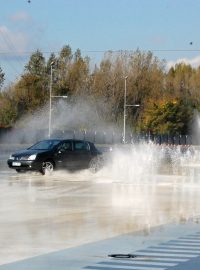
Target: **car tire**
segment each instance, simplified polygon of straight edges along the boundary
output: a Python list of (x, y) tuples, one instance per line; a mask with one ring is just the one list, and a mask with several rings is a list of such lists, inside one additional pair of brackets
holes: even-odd
[(47, 160), (43, 162), (42, 165), (41, 173), (44, 175), (46, 174), (50, 174), (48, 175), (52, 174), (55, 168), (55, 166), (54, 162), (50, 160)]
[(90, 172), (95, 173), (96, 173), (103, 167), (103, 163), (102, 158), (98, 157), (93, 157), (95, 158), (92, 158), (89, 164), (89, 168)]

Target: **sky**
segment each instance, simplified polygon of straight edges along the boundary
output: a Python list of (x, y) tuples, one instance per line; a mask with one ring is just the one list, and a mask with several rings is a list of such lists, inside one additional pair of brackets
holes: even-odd
[(6, 83), (8, 84), (20, 77), (31, 54), (38, 49), (43, 52), (46, 59), (53, 52), (57, 53), (64, 45), (68, 45), (72, 48), (73, 52), (79, 48), (84, 56), (86, 55), (90, 57), (92, 62), (98, 64), (106, 51), (130, 50), (134, 51), (138, 48), (143, 51), (153, 51), (154, 55), (161, 59), (165, 59), (168, 67), (178, 62), (183, 61), (190, 64), (195, 67), (200, 65), (200, 37), (199, 33), (200, 25), (200, 0), (86, 0), (30, 0), (30, 4), (27, 0), (0, 0), (0, 66), (6, 75)]

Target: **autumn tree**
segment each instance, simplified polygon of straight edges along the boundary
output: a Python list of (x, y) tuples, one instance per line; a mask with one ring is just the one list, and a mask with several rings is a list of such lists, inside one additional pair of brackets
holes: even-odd
[(69, 72), (69, 87), (72, 94), (73, 95), (77, 96), (80, 95), (85, 95), (87, 91), (87, 86), (90, 68), (89, 70), (89, 58), (87, 57), (83, 58), (79, 49), (77, 49), (73, 56), (73, 60), (70, 67)]
[(15, 86), (15, 98), (16, 102), (18, 105), (18, 112), (19, 116), (25, 113), (26, 112), (32, 112), (38, 108), (44, 105), (49, 96), (47, 91), (48, 91), (47, 85), (46, 85), (44, 80), (32, 74), (25, 74), (19, 81)]
[(46, 70), (45, 59), (42, 53), (38, 50), (36, 52), (32, 54), (28, 63), (25, 67), (25, 72), (31, 74), (31, 75), (40, 76), (44, 76)]
[(166, 77), (166, 87), (170, 89), (172, 94), (176, 97), (179, 98), (183, 96), (184, 96), (187, 98), (190, 93), (190, 86), (191, 80), (190, 82), (193, 72), (193, 70), (191, 66), (183, 63), (178, 63), (180, 64), (176, 64), (175, 67), (171, 67)]
[(193, 69), (192, 75), (190, 77), (190, 85), (189, 89), (190, 97), (189, 97), (192, 101), (194, 105), (198, 110), (199, 112), (200, 110), (200, 67), (199, 67), (195, 69)]
[(48, 79), (46, 71), (47, 71), (46, 66), (46, 62), (44, 57), (42, 53), (38, 50), (32, 54), (25, 68), (24, 74), (21, 77), (15, 84), (13, 88), (16, 103), (17, 107), (17, 119), (22, 115), (27, 112), (32, 112), (38, 108), (38, 107), (43, 106), (47, 98), (48, 84)]
[[(132, 130), (136, 125), (138, 130), (147, 131), (151, 129), (155, 132), (164, 133), (184, 133), (188, 132), (188, 126), (194, 110), (200, 110), (200, 68), (193, 68), (189, 65), (182, 63), (176, 65), (167, 70), (165, 61), (161, 60), (154, 56), (152, 52), (143, 52), (138, 49), (134, 52), (123, 51), (117, 52), (107, 51), (97, 65), (91, 66), (90, 59), (86, 56), (83, 57), (79, 49), (73, 52), (69, 45), (65, 45), (58, 54), (53, 53), (46, 59), (40, 51), (38, 50), (31, 55), (23, 74), (19, 80), (14, 83), (11, 91), (6, 92), (10, 94), (7, 96), (0, 95), (1, 111), (1, 119), (2, 123), (13, 124), (15, 120), (27, 112), (33, 112), (44, 105), (49, 100), (49, 86), (51, 77), (51, 67), (53, 78), (53, 94), (58, 95), (66, 95), (69, 97), (68, 102), (72, 103), (82, 98), (90, 104), (95, 104), (94, 112), (98, 114), (107, 122), (112, 122), (121, 127), (123, 123), (124, 101), (125, 77), (127, 75), (127, 104), (137, 104), (141, 105), (137, 109), (133, 107), (127, 107), (127, 124)], [(1, 88), (4, 80), (4, 74), (0, 68), (0, 86)]]
[(58, 56), (54, 62), (53, 70), (54, 86), (54, 91), (59, 95), (68, 95), (69, 91), (70, 93), (69, 84), (69, 78), (68, 80), (69, 74), (69, 70), (71, 65), (72, 55), (72, 51), (69, 45), (65, 45), (60, 51)]
[(188, 134), (190, 126), (191, 121), (193, 116), (193, 111), (191, 107), (183, 102), (184, 101), (174, 99), (170, 101), (163, 101), (161, 100), (156, 102), (152, 100), (151, 104), (147, 110), (147, 112), (144, 116), (140, 125), (141, 125), (142, 130), (150, 132), (156, 134)]
[(12, 86), (11, 86), (1, 93), (0, 94), (0, 127), (8, 127), (14, 125), (17, 118), (17, 108), (15, 99), (15, 95), (13, 94), (13, 90)]
[[(51, 53), (50, 56), (47, 61), (46, 68), (46, 73), (50, 75), (51, 71), (51, 65), (55, 70), (55, 67), (57, 67), (58, 60), (55, 54), (53, 53)], [(57, 78), (56, 74), (54, 74), (54, 79), (56, 80)]]
[[(160, 61), (150, 52), (145, 53), (138, 50), (135, 52), (119, 52), (116, 56), (116, 53), (109, 52), (101, 62), (99, 66), (93, 74), (94, 77), (93, 94), (104, 98), (111, 107), (112, 114), (116, 122), (122, 121), (123, 116), (124, 96), (124, 80), (125, 76), (128, 76), (127, 83), (127, 104), (141, 104), (141, 109), (153, 94), (156, 98), (161, 96), (163, 89), (164, 67), (164, 61)], [(134, 125), (136, 120), (135, 116), (140, 111), (129, 108), (127, 115), (127, 120), (130, 125)]]
[(1, 89), (5, 80), (5, 74), (0, 66), (0, 89)]

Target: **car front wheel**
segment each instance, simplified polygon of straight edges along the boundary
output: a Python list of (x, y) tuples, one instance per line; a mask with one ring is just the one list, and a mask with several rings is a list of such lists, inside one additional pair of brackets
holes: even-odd
[(41, 172), (43, 175), (47, 174), (51, 174), (54, 170), (55, 166), (53, 162), (54, 161), (47, 160), (46, 162), (45, 160), (42, 164), (42, 167)]

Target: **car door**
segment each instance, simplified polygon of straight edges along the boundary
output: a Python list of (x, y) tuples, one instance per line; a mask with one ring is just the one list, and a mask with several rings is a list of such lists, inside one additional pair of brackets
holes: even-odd
[(69, 169), (74, 166), (74, 162), (73, 149), (72, 141), (63, 141), (63, 142), (59, 144), (55, 152), (55, 156), (56, 162), (58, 168), (64, 168)]
[(74, 141), (73, 144), (74, 153), (74, 157), (77, 169), (78, 168), (87, 168), (89, 163), (91, 159), (90, 147), (88, 143), (84, 141)]

